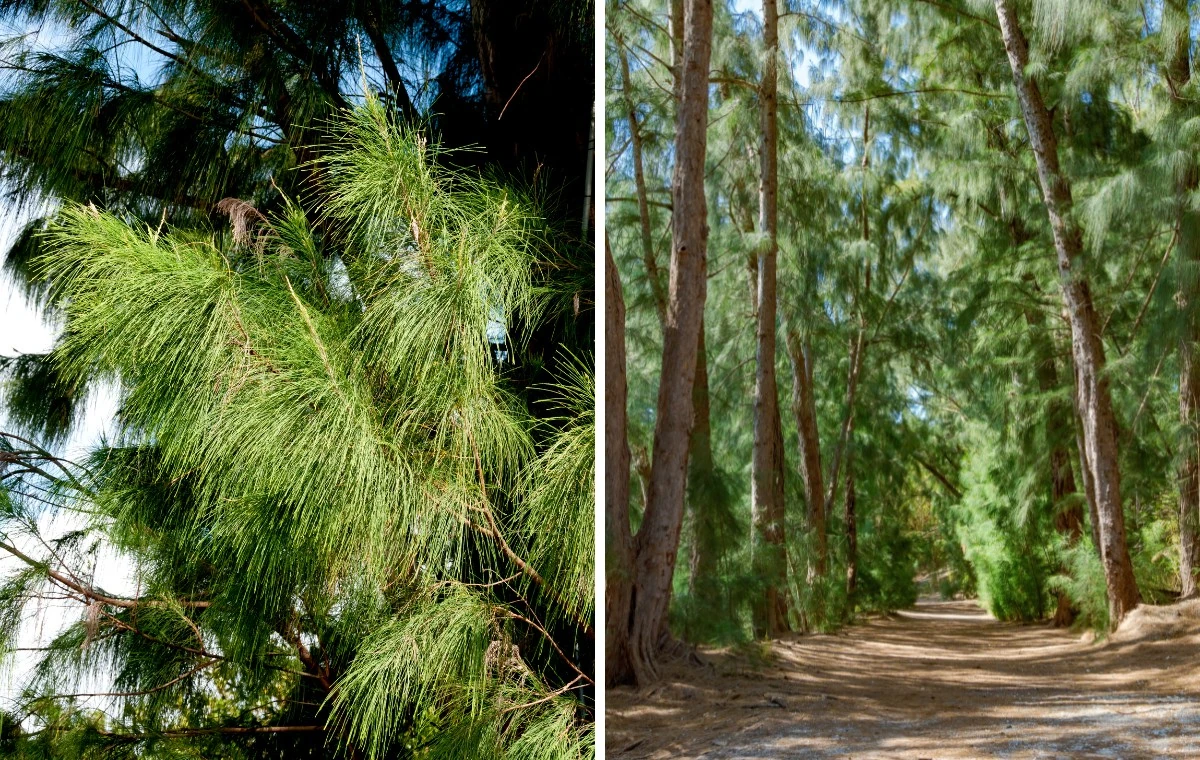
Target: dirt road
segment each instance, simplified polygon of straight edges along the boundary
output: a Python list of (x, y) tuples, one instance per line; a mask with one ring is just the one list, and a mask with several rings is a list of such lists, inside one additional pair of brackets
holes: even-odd
[(706, 664), (674, 663), (662, 683), (640, 694), (625, 688), (608, 690), (605, 747), (611, 760), (694, 758), (761, 760), (780, 758), (899, 758), (941, 760), (978, 758), (1200, 758), (1200, 635), (1162, 637), (1154, 630), (1121, 635), (1103, 645), (1083, 643), (1078, 635), (1046, 627), (998, 623), (972, 602), (927, 602), (894, 616), (875, 618), (833, 635), (800, 636), (775, 642), (763, 658), (725, 651), (702, 651)]

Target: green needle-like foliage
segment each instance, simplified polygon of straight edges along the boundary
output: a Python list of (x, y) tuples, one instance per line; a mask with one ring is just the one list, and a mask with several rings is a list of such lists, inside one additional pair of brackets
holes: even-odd
[[(53, 640), (25, 694), (40, 732), (20, 742), (25, 752), (51, 734), (54, 754), (86, 734), (114, 758), (135, 745), (159, 754), (215, 752), (222, 756), (583, 758), (592, 754), (589, 711), (582, 697), (592, 680), (594, 413), (590, 364), (568, 361), (555, 389), (561, 413), (534, 412), (528, 388), (510, 379), (510, 365), (525, 361), (526, 347), (515, 337), (541, 328), (554, 287), (545, 274), (556, 236), (530, 198), (495, 181), (447, 167), (437, 145), (372, 97), (334, 124), (335, 144), (315, 166), (327, 197), (315, 219), (291, 201), (265, 216), (244, 202), (224, 201), (234, 233), (215, 236), (134, 221), (89, 205), (69, 205), (53, 220), (34, 267), (65, 323), (50, 363), (61, 383), (113, 380), (120, 385), (119, 438), (80, 468), (32, 448), (12, 448), (10, 459), (42, 463), (7, 476), (6, 543), (38, 537), (37, 514), (72, 514), (82, 527), (69, 552), (23, 552), (26, 567), (0, 591), (0, 616), (10, 641), (36, 587), (55, 588), (85, 605), (84, 619)], [(77, 570), (104, 545), (132, 559), (138, 591), (132, 598), (105, 595)], [(122, 713), (85, 717), (85, 704), (66, 694), (95, 692), (88, 679), (112, 678)]]
[[(695, 643), (745, 639), (765, 583), (753, 565), (749, 530), (756, 365), (773, 362), (782, 414), (789, 603), (792, 629), (828, 629), (860, 612), (908, 606), (922, 593), (974, 596), (999, 617), (1106, 628), (1105, 579), (1083, 476), (1074, 387), (1075, 365), (1051, 226), (993, 2), (911, 0), (786, 0), (778, 8), (778, 333), (774, 355), (763, 355), (755, 332), (759, 277), (763, 75), (769, 49), (761, 2), (715, 2), (705, 177), (708, 233), (704, 323), (707, 402), (694, 404), (710, 439), (689, 441), (688, 491), (673, 585), (671, 634)], [(1048, 110), (1083, 247), (1070, 276), (1085, 277), (1096, 313), (1117, 430), (1124, 530), (1141, 598), (1160, 603), (1184, 592), (1179, 561), (1187, 521), (1199, 524), (1193, 492), (1197, 459), (1195, 362), (1200, 251), (1195, 3), (1078, 3), (1013, 0), (1031, 55), (1025, 74), (1036, 82)], [(609, 242), (624, 292), (630, 458), (630, 525), (636, 533), (648, 493), (664, 326), (657, 302), (669, 282), (676, 122), (672, 4), (662, 0), (609, 2), (606, 47)], [(816, 578), (804, 441), (813, 436), (824, 487), (827, 573)], [(803, 354), (812, 377), (798, 376), (795, 352)], [(816, 420), (805, 434), (796, 407)]]
[(565, 364), (563, 381), (554, 388), (560, 414), (545, 421), (544, 426), (562, 425), (548, 432), (549, 444), (523, 475), (522, 489), (527, 495), (518, 506), (517, 524), (522, 526), (521, 544), (534, 567), (540, 568), (550, 586), (556, 590), (564, 612), (580, 619), (590, 619), (593, 611), (594, 583), (594, 463), (596, 459), (593, 380), (590, 368), (576, 360)]

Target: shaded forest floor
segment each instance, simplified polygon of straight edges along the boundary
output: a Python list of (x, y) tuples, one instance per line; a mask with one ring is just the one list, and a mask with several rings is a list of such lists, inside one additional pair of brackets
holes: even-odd
[(797, 636), (774, 642), (765, 658), (731, 650), (703, 650), (704, 666), (682, 661), (670, 664), (661, 683), (642, 693), (623, 687), (606, 692), (606, 756), (615, 760), (682, 758), (930, 758), (1200, 758), (1200, 602), (1140, 610), (1105, 644), (1084, 643), (1077, 634), (1044, 626), (999, 623), (970, 601), (925, 601), (906, 612), (867, 619), (834, 635)]

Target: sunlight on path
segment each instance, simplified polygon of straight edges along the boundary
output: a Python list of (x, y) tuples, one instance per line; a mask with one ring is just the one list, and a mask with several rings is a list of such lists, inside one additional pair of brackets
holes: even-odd
[(964, 612), (961, 604), (952, 602), (944, 602), (921, 600), (914, 609), (897, 611), (896, 615), (901, 618), (927, 620), (959, 620), (971, 622), (997, 622), (995, 618), (981, 608), (976, 608), (975, 612)]
[(606, 751), (608, 757), (625, 759), (710, 758), (761, 760), (780, 758), (897, 758), (951, 760), (970, 758), (1200, 758), (1200, 681), (1195, 663), (1196, 637), (1093, 645), (1081, 643), (1078, 635), (1040, 625), (1001, 624), (972, 602), (924, 600), (912, 609), (867, 620), (834, 635), (793, 636), (774, 643), (770, 659), (761, 663), (727, 650), (704, 651), (705, 667), (674, 663), (664, 682), (640, 694), (628, 689), (608, 690)]

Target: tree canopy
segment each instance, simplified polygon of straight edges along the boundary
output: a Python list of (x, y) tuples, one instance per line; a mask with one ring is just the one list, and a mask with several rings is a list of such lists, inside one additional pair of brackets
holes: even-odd
[[(1182, 3), (1086, 5), (1037, 2), (768, 2), (714, 2), (706, 158), (707, 290), (698, 364), (687, 495), (679, 548), (665, 547), (675, 563), (670, 631), (686, 641), (730, 641), (763, 633), (756, 608), (778, 583), (756, 558), (752, 489), (763, 361), (780, 379), (774, 400), (782, 423), (786, 627), (797, 631), (836, 627), (860, 612), (905, 607), (923, 593), (976, 595), (1001, 619), (1053, 619), (1106, 629), (1128, 610), (1129, 595), (1157, 603), (1194, 592), (1196, 498), (1195, 331), (1196, 260), (1191, 227), (1197, 211), (1194, 130), (1194, 11)], [(660, 301), (668, 292), (673, 166), (679, 155), (673, 48), (680, 44), (678, 6), (693, 12), (702, 2), (630, 2), (609, 3), (607, 44), (608, 238), (624, 292), (631, 486), (628, 519), (635, 535), (647, 502), (664, 335)], [(764, 129), (771, 69), (778, 70), (778, 228), (763, 227)], [(778, 249), (776, 345), (763, 353), (763, 266)], [(1119, 589), (1119, 538), (1127, 546), (1135, 588)], [(1077, 317), (1091, 313), (1095, 327), (1081, 330)], [(778, 30), (766, 23), (777, 5)], [(701, 437), (712, 453), (696, 454)]]

